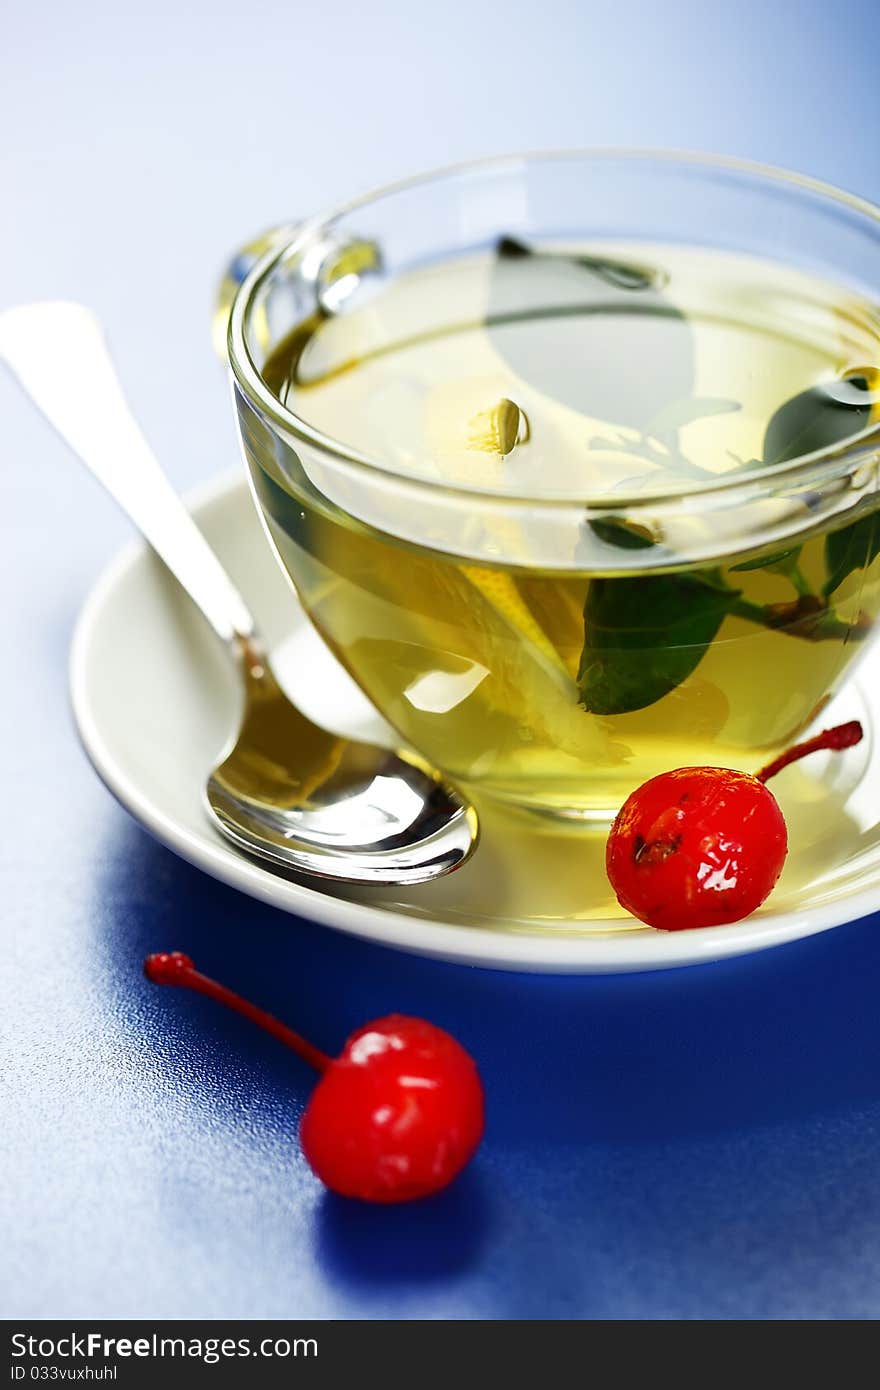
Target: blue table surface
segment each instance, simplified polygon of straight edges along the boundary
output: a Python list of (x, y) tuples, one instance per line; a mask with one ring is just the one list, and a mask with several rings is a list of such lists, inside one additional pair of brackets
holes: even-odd
[[(257, 904), (203, 876), (151, 840), (101, 788), (76, 743), (65, 695), (68, 644), (79, 605), (128, 528), (10, 383), (0, 375), (3, 487), (0, 535), (4, 629), (2, 835), (4, 1097), (1, 1130), (4, 1252), (0, 1314), (10, 1317), (850, 1318), (880, 1315), (880, 918), (754, 957), (664, 974), (611, 978), (534, 978), (442, 965), (369, 946)], [(552, 0), (539, 7), (458, 0), (422, 12), (398, 0), (370, 15), (349, 2), (188, 6), (82, 0), (73, 7), (18, 6), (6, 21), (0, 55), (3, 204), (0, 227), (0, 307), (29, 298), (71, 296), (92, 303), (104, 318), (130, 398), (176, 483), (184, 488), (232, 464), (235, 454), (225, 388), (206, 335), (213, 281), (229, 249), (263, 226), (420, 166), (497, 150), (579, 143), (637, 143), (714, 148), (800, 168), (878, 198), (876, 73), (880, 16), (864, 5), (844, 21), (823, 3), (612, 5)], [(333, 1049), (355, 1024), (393, 1009), (425, 1015), (454, 1031), (479, 1059), (488, 1091), (488, 1134), (479, 1158), (459, 1184), (431, 1203), (400, 1209), (366, 1209), (325, 1195), (299, 1156), (295, 1129), (311, 1083), (305, 1067), (247, 1025), (196, 997), (149, 988), (139, 972), (145, 952), (174, 946)]]

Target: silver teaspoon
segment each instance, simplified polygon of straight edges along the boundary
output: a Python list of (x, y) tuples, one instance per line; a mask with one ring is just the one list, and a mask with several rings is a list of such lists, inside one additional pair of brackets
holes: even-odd
[(416, 884), (447, 873), (464, 863), (477, 843), (477, 815), (453, 788), (428, 768), (379, 747), (334, 736), (315, 725), (287, 699), (274, 676), (253, 619), (241, 597), (164, 474), (127, 406), (95, 315), (85, 307), (62, 301), (19, 306), (0, 314), (0, 355), (42, 412), (124, 510), (191, 597), (239, 664), (245, 689), (242, 723), (223, 760), (209, 775), (205, 789), (205, 806), (214, 824), (235, 846), (283, 868), (334, 880), (380, 884)]

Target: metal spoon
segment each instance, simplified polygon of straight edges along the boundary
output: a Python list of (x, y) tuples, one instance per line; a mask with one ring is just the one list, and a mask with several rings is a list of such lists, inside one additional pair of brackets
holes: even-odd
[(77, 304), (47, 302), (17, 307), (0, 314), (0, 354), (39, 408), (120, 505), (171, 570), (237, 660), (243, 675), (245, 702), (241, 726), (225, 758), (209, 776), (205, 790), (206, 810), (218, 829), (237, 846), (280, 867), (349, 882), (409, 884), (427, 881), (459, 867), (474, 849), (478, 831), (476, 813), (438, 774), (408, 758), (374, 746), (337, 737), (316, 726), (287, 699), (273, 674), (250, 612), (162, 471), (128, 408), (94, 313)]

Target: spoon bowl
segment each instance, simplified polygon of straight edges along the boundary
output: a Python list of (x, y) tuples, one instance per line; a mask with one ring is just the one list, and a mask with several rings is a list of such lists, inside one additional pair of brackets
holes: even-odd
[[(472, 850), (477, 835), (476, 815), (439, 777), (413, 760), (366, 743), (336, 736), (314, 725), (283, 693), (264, 654), (251, 642), (244, 644), (241, 656), (246, 691), (245, 716), (229, 752), (208, 778), (204, 796), (208, 813), (223, 833), (239, 847), (281, 867), (294, 868), (320, 877), (366, 882), (419, 883), (458, 867)], [(284, 753), (296, 748), (296, 762)]]
[(316, 725), (286, 697), (277, 681), (248, 608), (160, 468), (126, 403), (95, 315), (83, 306), (60, 301), (21, 306), (0, 314), (0, 354), (40, 410), (125, 511), (183, 586), (230, 652), (241, 671), (245, 695), (242, 720), (220, 764), (209, 774), (204, 795), (205, 809), (217, 829), (238, 848), (269, 862), (273, 868), (356, 883), (413, 884), (434, 879), (460, 866), (473, 851), (479, 834), (475, 810), (439, 774), (409, 755), (333, 735)]

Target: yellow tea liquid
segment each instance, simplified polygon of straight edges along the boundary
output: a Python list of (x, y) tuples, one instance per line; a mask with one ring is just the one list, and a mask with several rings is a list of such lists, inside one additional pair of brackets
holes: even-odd
[(409, 514), (389, 500), (387, 517), (358, 515), (357, 497), (243, 417), (242, 432), (254, 482), (275, 545), (322, 636), (406, 742), (471, 789), (526, 806), (587, 816), (607, 814), (644, 778), (676, 765), (708, 763), (755, 768), (815, 717), (863, 647), (880, 609), (880, 521), (869, 503), (827, 533), (816, 526), (760, 552), (744, 537), (723, 541), (711, 561), (652, 572), (653, 536), (637, 524), (584, 523), (566, 552), (534, 561), (527, 524), (508, 515), (505, 497), (609, 498), (695, 491), (721, 477), (785, 462), (868, 429), (879, 412), (880, 314), (856, 293), (769, 262), (683, 247), (530, 246), (509, 238), (490, 250), (397, 274), (351, 275), (352, 295), (328, 299), (270, 352), (261, 372), (273, 393), (314, 429), (380, 462), (387, 473), (499, 497), (497, 513), (462, 502), (456, 545), (430, 540), (430, 490), (408, 497)]

